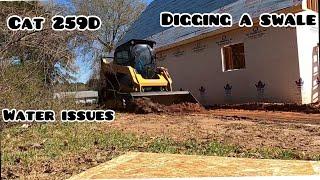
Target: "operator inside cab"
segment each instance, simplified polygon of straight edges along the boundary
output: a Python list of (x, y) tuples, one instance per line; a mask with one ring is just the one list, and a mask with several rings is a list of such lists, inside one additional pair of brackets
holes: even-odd
[(154, 65), (154, 58), (153, 51), (149, 45), (143, 44), (138, 44), (133, 47), (132, 52), (134, 57), (135, 63), (135, 67), (136, 71), (144, 77), (150, 77), (154, 74), (151, 72), (155, 69), (153, 67)]
[(115, 63), (119, 65), (128, 66), (130, 66), (134, 68), (138, 73), (142, 75), (142, 77), (149, 79), (155, 78), (156, 72), (156, 68), (155, 57), (154, 52), (152, 48), (155, 43), (153, 41), (141, 40), (132, 40), (120, 46), (116, 49), (115, 56)]

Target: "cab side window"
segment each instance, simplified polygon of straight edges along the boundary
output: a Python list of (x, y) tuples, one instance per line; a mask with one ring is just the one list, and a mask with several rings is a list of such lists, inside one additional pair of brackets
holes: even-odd
[(120, 51), (116, 53), (116, 57), (115, 59), (117, 64), (121, 65), (125, 65), (129, 63), (129, 55), (128, 51), (127, 51), (123, 50), (125, 51)]

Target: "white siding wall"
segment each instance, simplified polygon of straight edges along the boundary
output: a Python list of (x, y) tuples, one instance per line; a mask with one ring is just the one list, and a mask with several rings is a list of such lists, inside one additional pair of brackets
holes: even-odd
[[(197, 42), (184, 45), (164, 51), (158, 52), (158, 56), (165, 56), (165, 58), (158, 64), (168, 68), (173, 80), (175, 90), (182, 88), (185, 90), (189, 90), (199, 99), (206, 104), (239, 103), (262, 101), (267, 102), (301, 102), (301, 94), (296, 85), (295, 81), (299, 79), (300, 75), (299, 70), (299, 63), (297, 45), (296, 30), (293, 28), (267, 28), (265, 29), (259, 28), (258, 33), (254, 33), (253, 28), (248, 28), (244, 29), (240, 29), (220, 35), (197, 41), (206, 47), (203, 51), (197, 52), (192, 51)], [(246, 69), (238, 70), (227, 72), (222, 72), (222, 60), (221, 49), (224, 45), (236, 43), (244, 42), (246, 61)], [(266, 84), (264, 96), (259, 96), (255, 84), (260, 80)], [(233, 86), (231, 97), (225, 95), (224, 86), (228, 83)], [(200, 97), (199, 89), (203, 85), (206, 89), (206, 93)], [(228, 42), (220, 44), (224, 35)], [(178, 52), (185, 51), (179, 56), (174, 56)], [(259, 32), (265, 33), (259, 38)], [(251, 37), (247, 36), (251, 32)], [(258, 37), (252, 37), (254, 34)]]

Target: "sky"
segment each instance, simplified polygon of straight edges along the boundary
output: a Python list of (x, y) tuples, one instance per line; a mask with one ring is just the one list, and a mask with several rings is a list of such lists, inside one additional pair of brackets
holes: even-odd
[[(76, 66), (78, 67), (79, 71), (74, 75), (76, 78), (76, 80), (77, 82), (86, 83), (89, 79), (92, 73), (92, 69), (90, 61), (86, 60), (89, 59), (90, 59), (91, 55), (89, 54), (84, 56), (82, 55), (77, 55), (76, 60)], [(57, 3), (67, 5), (67, 6), (70, 5), (70, 1), (72, 0), (56, 0)], [(148, 4), (149, 4), (154, 0), (143, 0)]]
[(149, 5), (153, 0), (146, 0)]

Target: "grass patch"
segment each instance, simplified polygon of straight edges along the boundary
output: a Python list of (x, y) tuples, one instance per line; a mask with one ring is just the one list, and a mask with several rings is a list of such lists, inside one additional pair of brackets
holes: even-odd
[(179, 152), (177, 150), (178, 148), (177, 143), (172, 140), (168, 138), (157, 138), (153, 140), (147, 145), (147, 146), (145, 151), (149, 152), (160, 153), (175, 153)]
[(113, 130), (102, 132), (96, 127), (97, 125), (88, 123), (84, 124), (78, 123), (70, 123), (68, 124), (38, 124), (27, 129), (23, 129), (17, 126), (7, 129), (2, 133), (4, 137), (2, 141), (2, 156), (1, 160), (5, 165), (7, 164), (14, 165), (18, 158), (20, 162), (28, 163), (34, 161), (46, 159), (52, 159), (71, 154), (75, 154), (80, 151), (88, 151), (94, 147), (107, 148), (115, 148), (121, 150), (125, 150), (135, 146), (139, 139), (133, 135), (121, 133)]
[[(291, 151), (277, 148), (260, 148), (252, 150), (245, 150), (233, 145), (224, 144), (216, 141), (200, 142), (195, 139), (190, 139), (183, 142), (177, 142), (168, 137), (158, 137), (154, 138), (137, 136), (136, 134), (125, 133), (118, 130), (101, 128), (100, 123), (66, 123), (62, 124), (36, 124), (28, 128), (22, 128), (18, 126), (7, 128), (2, 132), (1, 155), (1, 162), (4, 169), (14, 169), (23, 167), (23, 172), (17, 172), (25, 177), (31, 169), (34, 170), (42, 167), (41, 162), (60, 162), (59, 166), (70, 168), (72, 165), (75, 172), (94, 166), (98, 163), (100, 163), (110, 159), (117, 155), (130, 151), (161, 153), (188, 154), (193, 155), (206, 155), (255, 158), (280, 159), (294, 159), (319, 160), (320, 156), (308, 156)], [(61, 168), (55, 171), (61, 171), (60, 174), (65, 173), (65, 169)], [(68, 163), (64, 162), (68, 159)], [(29, 169), (24, 168), (29, 166)], [(60, 177), (65, 178), (65, 176)]]

